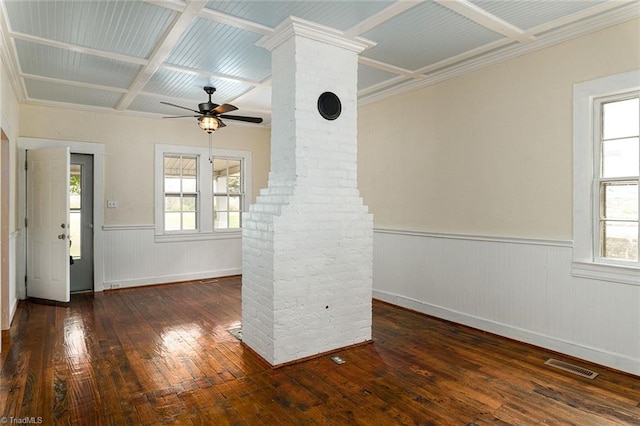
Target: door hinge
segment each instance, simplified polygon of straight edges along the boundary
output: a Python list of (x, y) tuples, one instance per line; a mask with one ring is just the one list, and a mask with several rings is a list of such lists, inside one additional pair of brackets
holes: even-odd
[(28, 160), (25, 160), (25, 170), (28, 170)]
[(25, 229), (28, 225), (28, 221), (26, 217), (24, 220), (24, 223)]
[(27, 283), (27, 275), (25, 275), (25, 287)]

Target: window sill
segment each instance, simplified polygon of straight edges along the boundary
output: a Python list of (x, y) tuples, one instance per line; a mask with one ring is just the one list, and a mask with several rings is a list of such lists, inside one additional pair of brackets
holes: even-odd
[(191, 233), (159, 234), (155, 234), (155, 242), (158, 243), (187, 242), (232, 239), (240, 239), (242, 236), (242, 230), (231, 230), (229, 231), (205, 232), (201, 233), (197, 232)]
[(583, 278), (594, 279), (624, 284), (640, 286), (640, 268), (618, 265), (604, 264), (589, 262), (582, 262), (574, 261), (572, 264), (572, 276)]

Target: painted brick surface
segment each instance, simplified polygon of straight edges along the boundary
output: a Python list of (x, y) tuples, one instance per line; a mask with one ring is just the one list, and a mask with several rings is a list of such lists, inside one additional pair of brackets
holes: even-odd
[[(357, 191), (357, 52), (295, 33), (272, 50), (273, 70), (271, 169), (268, 188), (263, 189), (243, 222), (243, 341), (274, 366), (280, 364), (369, 340), (371, 336), (372, 261), (373, 227), (372, 218)], [(342, 101), (342, 114), (334, 122), (323, 119), (317, 111), (317, 97), (326, 90), (336, 93)]]

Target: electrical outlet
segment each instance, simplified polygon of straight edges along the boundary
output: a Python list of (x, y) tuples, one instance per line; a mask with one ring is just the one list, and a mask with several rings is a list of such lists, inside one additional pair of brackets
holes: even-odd
[(118, 206), (118, 202), (115, 200), (108, 200), (107, 203), (107, 208), (117, 208)]
[(120, 287), (120, 283), (112, 283), (110, 287), (112, 289), (119, 289)]

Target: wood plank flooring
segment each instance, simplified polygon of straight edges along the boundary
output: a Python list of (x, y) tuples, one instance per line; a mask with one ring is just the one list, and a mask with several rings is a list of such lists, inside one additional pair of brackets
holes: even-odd
[[(114, 425), (184, 424), (189, 425), (397, 425), (640, 425), (640, 378), (564, 357), (544, 350), (377, 302), (373, 306), (373, 343), (337, 352), (347, 363), (338, 366), (326, 356), (272, 370), (226, 330), (241, 324), (240, 276), (228, 278), (73, 296), (68, 308), (21, 301), (11, 330), (4, 332), (0, 360), (0, 421), (16, 423), (26, 418), (43, 424)], [(593, 381), (543, 365), (549, 356), (598, 371), (600, 375)]]

